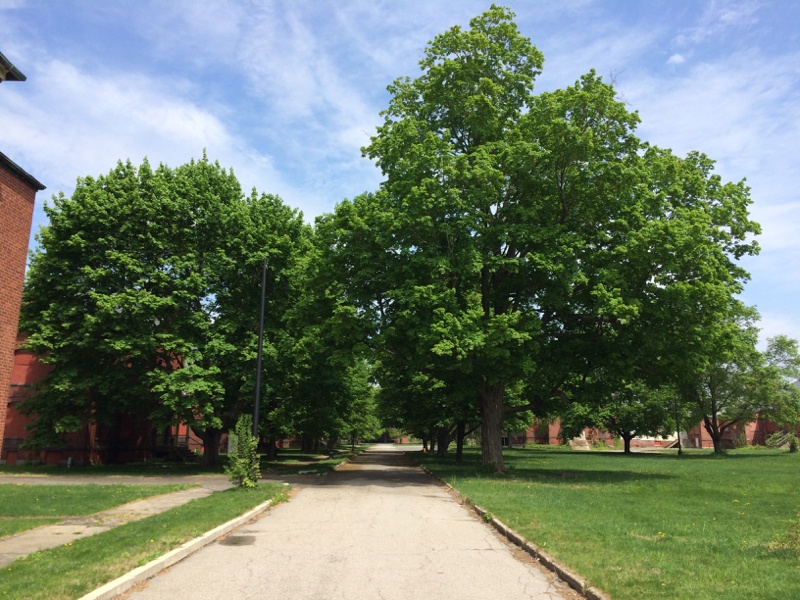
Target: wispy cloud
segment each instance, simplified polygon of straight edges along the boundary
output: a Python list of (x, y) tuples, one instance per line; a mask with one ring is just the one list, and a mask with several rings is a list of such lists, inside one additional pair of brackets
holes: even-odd
[(674, 40), (677, 45), (682, 46), (700, 43), (719, 34), (728, 28), (749, 26), (757, 22), (756, 14), (760, 7), (759, 2), (752, 0), (712, 0), (707, 6), (697, 23), (679, 33)]

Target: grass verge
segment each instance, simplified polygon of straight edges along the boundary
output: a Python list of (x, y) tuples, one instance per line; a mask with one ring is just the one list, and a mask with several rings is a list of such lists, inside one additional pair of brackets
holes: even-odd
[(35, 553), (20, 559), (3, 568), (0, 574), (0, 599), (61, 600), (77, 598), (186, 542), (268, 500), (279, 502), (287, 497), (289, 487), (278, 484), (262, 484), (255, 490), (231, 489), (213, 494), (151, 517), (126, 524), (95, 536), (76, 540), (57, 548)]
[(97, 485), (93, 484), (79, 485), (34, 485), (0, 484), (0, 538), (45, 524), (57, 522), (65, 518), (91, 514), (112, 508), (135, 500), (185, 489), (191, 485)]
[[(34, 464), (16, 465), (0, 465), (0, 475), (18, 476), (29, 475), (52, 475), (81, 477), (92, 476), (124, 475), (137, 476), (157, 476), (223, 474), (227, 456), (222, 454), (220, 466), (205, 466), (199, 463), (180, 463), (160, 460), (138, 463), (107, 465), (75, 466), (69, 469), (56, 465), (38, 465)], [(275, 460), (267, 460), (262, 454), (261, 461), (262, 475), (268, 476), (297, 474), (301, 470), (316, 470), (319, 474), (331, 470), (337, 465), (359, 453), (370, 445), (360, 444), (353, 449), (350, 445), (337, 447), (332, 457), (326, 454), (312, 453), (304, 453), (298, 448), (281, 448)]]
[(679, 459), (675, 455), (581, 452), (537, 448), (505, 451), (506, 474), (498, 475), (479, 465), (479, 450), (469, 450), (462, 465), (430, 455), (416, 455), (422, 463), (470, 499), (617, 600), (649, 598), (690, 598), (697, 600), (724, 598), (774, 599), (800, 597), (800, 536), (796, 535), (800, 500), (796, 493), (800, 478), (800, 455), (779, 451), (735, 451), (721, 457), (699, 452)]
[(262, 457), (261, 466), (263, 476), (268, 477), (297, 474), (303, 472), (321, 474), (332, 470), (337, 466), (361, 452), (370, 445), (364, 444), (351, 448), (350, 446), (337, 448), (333, 455), (313, 453), (304, 453), (298, 448), (282, 449), (276, 459), (269, 461)]

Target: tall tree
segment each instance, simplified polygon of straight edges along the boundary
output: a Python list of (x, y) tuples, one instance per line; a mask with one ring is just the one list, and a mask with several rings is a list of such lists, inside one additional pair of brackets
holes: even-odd
[(800, 373), (800, 357), (796, 341), (783, 336), (768, 339), (766, 352), (757, 350), (758, 331), (754, 324), (756, 317), (755, 311), (740, 306), (736, 317), (720, 324), (716, 350), (702, 368), (698, 368), (684, 375), (684, 393), (712, 440), (715, 453), (724, 452), (725, 433), (759, 418), (770, 420), (786, 425), (796, 426), (800, 412), (800, 392), (795, 384)]
[[(271, 260), (267, 356), (280, 358), (281, 320), (300, 290), (293, 290), (291, 273), (308, 231), (300, 216), (272, 196), (243, 196), (236, 177), (205, 157), (174, 169), (162, 165), (153, 172), (146, 160), (139, 168), (121, 163), (106, 176), (80, 179), (71, 199), (60, 195), (47, 210), (51, 222), (39, 233), (39, 248), (31, 258), (21, 324), (29, 334), (29, 347), (54, 367), (38, 392), (23, 407), (36, 417), (34, 439), (42, 443), (91, 421), (111, 423), (122, 415), (137, 415), (161, 426), (185, 421), (203, 438), (207, 463), (217, 462), (220, 433), (234, 426), (239, 413), (252, 407), (261, 263), (265, 254)], [(265, 387), (276, 387), (281, 380), (276, 358), (268, 366)]]
[[(337, 206), (341, 267), (351, 297), (374, 328), (375, 336), (387, 341), (408, 313), (420, 317), (414, 347), (450, 362), (446, 369), (471, 385), (481, 414), (482, 459), (502, 470), (501, 428), (506, 412), (534, 408), (555, 396), (566, 397), (590, 370), (623, 365), (627, 374), (636, 360), (635, 343), (652, 335), (663, 340), (680, 322), (669, 314), (670, 305), (684, 295), (681, 309), (694, 314), (703, 301), (702, 319), (711, 319), (713, 294), (730, 295), (744, 274), (731, 261), (751, 249), (743, 240), (757, 227), (747, 219), (748, 190), (742, 185), (723, 185), (710, 174), (711, 162), (699, 155), (682, 160), (656, 148), (648, 149), (632, 134), (639, 118), (616, 99), (614, 90), (591, 71), (569, 88), (535, 96), (532, 88), (543, 62), (541, 53), (518, 31), (510, 11), (494, 6), (463, 30), (456, 26), (427, 44), (418, 79), (399, 78), (389, 88), (391, 99), (383, 123), (364, 151), (386, 176), (380, 190)], [(691, 233), (704, 243), (691, 259), (675, 258), (668, 244), (676, 231), (682, 248)], [(509, 407), (508, 389), (520, 386), (525, 403)], [(706, 273), (720, 285), (703, 288)], [(660, 352), (666, 344), (649, 346)], [(681, 333), (696, 335), (686, 326)]]

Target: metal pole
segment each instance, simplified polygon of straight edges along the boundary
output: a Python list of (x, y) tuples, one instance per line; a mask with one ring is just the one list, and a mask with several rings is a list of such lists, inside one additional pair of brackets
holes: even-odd
[(258, 431), (259, 411), (261, 384), (262, 357), (264, 322), (265, 304), (266, 295), (265, 290), (266, 284), (267, 260), (265, 256), (263, 263), (261, 289), (261, 299), (260, 318), (258, 342), (255, 391), (255, 400), (253, 418), (253, 435), (258, 439)]

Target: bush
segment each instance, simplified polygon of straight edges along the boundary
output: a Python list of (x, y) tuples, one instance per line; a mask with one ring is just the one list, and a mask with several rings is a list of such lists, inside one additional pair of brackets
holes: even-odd
[(257, 487), (260, 476), (260, 463), (257, 451), (258, 440), (252, 433), (252, 416), (248, 414), (243, 414), (238, 419), (234, 430), (229, 432), (229, 446), (228, 463), (224, 470), (235, 486), (252, 489)]

